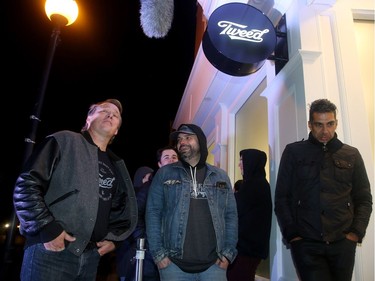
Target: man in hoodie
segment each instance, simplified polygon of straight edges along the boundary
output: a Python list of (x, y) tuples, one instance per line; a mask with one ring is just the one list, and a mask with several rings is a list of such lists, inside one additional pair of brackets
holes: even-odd
[(234, 262), (228, 267), (227, 276), (229, 281), (254, 281), (257, 269), (262, 259), (266, 259), (269, 254), (269, 249), (272, 215), (272, 197), (269, 183), (266, 178), (265, 166), (267, 161), (267, 157), (266, 153), (257, 149), (245, 149), (240, 151), (240, 159), (239, 166), (243, 179), (240, 190), (235, 193), (239, 222), (239, 236), (237, 246), (238, 254)]
[(228, 266), (235, 258), (237, 254), (236, 248), (238, 231), (238, 221), (236, 204), (229, 177), (224, 170), (206, 163), (208, 154), (206, 137), (201, 128), (193, 124), (182, 124), (170, 137), (176, 143), (180, 161), (161, 167), (154, 176), (149, 192), (146, 207), (146, 230), (151, 254), (159, 269), (161, 281), (187, 280), (212, 281), (226, 281), (226, 270)]

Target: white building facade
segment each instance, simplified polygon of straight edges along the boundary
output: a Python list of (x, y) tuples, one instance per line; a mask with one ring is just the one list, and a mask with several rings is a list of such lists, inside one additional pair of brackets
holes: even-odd
[[(359, 149), (364, 159), (372, 190), (374, 195), (374, 26), (374, 0), (280, 0), (278, 1), (235, 1), (256, 5), (269, 5), (286, 16), (289, 61), (276, 76), (274, 62), (269, 60), (256, 72), (248, 76), (236, 77), (222, 73), (209, 63), (200, 46), (173, 125), (175, 129), (182, 123), (194, 123), (201, 126), (207, 136), (210, 154), (209, 161), (227, 171), (233, 183), (240, 177), (238, 166), (240, 150), (246, 148), (256, 148), (264, 150), (268, 155), (268, 176), (273, 194), (281, 154), (286, 144), (308, 137), (308, 106), (314, 99), (327, 98), (338, 106), (338, 136), (340, 140)], [(298, 280), (289, 251), (284, 244), (274, 215), (272, 228), (270, 257), (268, 262), (265, 277), (271, 280), (285, 281)], [(353, 274), (353, 281), (374, 281), (374, 215), (372, 215), (365, 239), (357, 249), (355, 268)], [(204, 15), (208, 20), (210, 15), (217, 7), (234, 1), (199, 0)]]

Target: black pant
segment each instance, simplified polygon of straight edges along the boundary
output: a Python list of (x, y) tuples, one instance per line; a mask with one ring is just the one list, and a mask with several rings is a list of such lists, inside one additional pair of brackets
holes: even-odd
[(254, 281), (255, 279), (256, 271), (261, 261), (261, 258), (256, 257), (252, 257), (240, 254), (238, 254), (233, 263), (232, 263), (228, 266), (227, 273), (227, 277), (228, 281)]
[(296, 269), (301, 281), (351, 281), (355, 258), (356, 247), (357, 243), (346, 239), (331, 243), (327, 243), (319, 241), (315, 241), (304, 239), (291, 242), (291, 253)]

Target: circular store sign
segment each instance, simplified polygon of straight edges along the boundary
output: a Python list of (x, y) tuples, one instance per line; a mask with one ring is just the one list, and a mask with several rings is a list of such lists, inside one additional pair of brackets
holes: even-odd
[(240, 3), (228, 3), (217, 8), (210, 16), (207, 27), (203, 36), (202, 47), (207, 58), (214, 67), (227, 74), (235, 76), (244, 76), (254, 73), (262, 67), (265, 61), (273, 52), (276, 46), (276, 32), (272, 23), (266, 15), (251, 5)]

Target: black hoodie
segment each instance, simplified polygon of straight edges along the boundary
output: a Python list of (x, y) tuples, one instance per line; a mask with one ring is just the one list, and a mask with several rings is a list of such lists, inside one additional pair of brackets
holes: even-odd
[(266, 259), (269, 254), (269, 244), (271, 228), (272, 214), (272, 200), (270, 186), (266, 178), (265, 166), (267, 159), (266, 153), (256, 149), (245, 149), (239, 152), (242, 157), (243, 171), (243, 182), (239, 191), (235, 195), (237, 206), (239, 220), (238, 225), (239, 234), (237, 247), (239, 254)]

